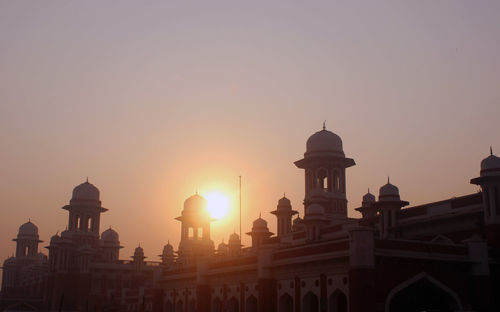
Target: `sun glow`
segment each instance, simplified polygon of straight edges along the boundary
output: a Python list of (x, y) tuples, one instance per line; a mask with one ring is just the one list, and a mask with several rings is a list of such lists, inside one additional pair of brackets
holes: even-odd
[(220, 219), (224, 217), (228, 214), (229, 210), (229, 198), (223, 194), (219, 192), (211, 192), (204, 195), (207, 201), (207, 209), (213, 218)]

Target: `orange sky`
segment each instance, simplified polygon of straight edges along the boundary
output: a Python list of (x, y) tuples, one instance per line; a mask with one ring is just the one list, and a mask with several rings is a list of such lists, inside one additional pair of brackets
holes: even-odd
[[(303, 173), (292, 164), (303, 156), (306, 140), (327, 120), (327, 128), (343, 138), (345, 154), (358, 164), (347, 170), (347, 188), (350, 216), (357, 217), (355, 209), (369, 186), (375, 194), (390, 174), (392, 183), (399, 187), (402, 198), (415, 205), (478, 191), (468, 181), (479, 174), (479, 163), (488, 153), (490, 144), (500, 154), (500, 40), (500, 6), (499, 2), (441, 1), (386, 1), (382, 3), (302, 2), (236, 4), (230, 1), (213, 4), (154, 1), (140, 4), (135, 2), (0, 1), (0, 196), (2, 203), (0, 225), (0, 262), (15, 251), (13, 239), (19, 226), (30, 218), (39, 228), (44, 241), (67, 224), (67, 212), (59, 208), (68, 203), (73, 188), (87, 178), (100, 189), (103, 206), (110, 209), (102, 216), (101, 231), (110, 225), (119, 232), (122, 245), (121, 258), (128, 258), (140, 242), (150, 260), (155, 259), (168, 239), (177, 247), (180, 227), (177, 218), (184, 200), (198, 189), (201, 194), (218, 189), (232, 196), (232, 209), (237, 210), (238, 175), (243, 175), (243, 232), (247, 232), (260, 212), (275, 233), (275, 218), (270, 214), (284, 191), (302, 216)], [(213, 225), (213, 237), (216, 245), (233, 231), (237, 222), (235, 213)]]

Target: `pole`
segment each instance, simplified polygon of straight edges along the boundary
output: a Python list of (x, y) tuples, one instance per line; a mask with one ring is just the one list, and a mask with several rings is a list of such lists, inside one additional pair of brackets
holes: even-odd
[(241, 174), (239, 177), (239, 230), (240, 242), (242, 241), (241, 226), (241, 219), (242, 205), (242, 201), (241, 184)]

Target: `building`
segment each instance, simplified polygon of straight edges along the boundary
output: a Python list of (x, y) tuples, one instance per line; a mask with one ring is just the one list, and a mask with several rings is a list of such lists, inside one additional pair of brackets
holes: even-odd
[[(110, 228), (99, 235), (100, 214), (108, 210), (101, 206), (98, 189), (86, 182), (76, 187), (69, 205), (62, 208), (69, 212), (68, 229), (50, 240), (48, 260), (37, 253), (38, 233), (30, 222), (21, 227), (16, 242), (22, 252), (4, 262), (4, 279), (2, 283), (2, 301), (31, 287), (40, 299), (39, 309), (81, 311), (92, 310), (175, 312), (265, 312), (269, 311), (292, 312), (327, 311), (331, 312), (464, 311), (499, 311), (500, 273), (500, 159), (492, 154), (481, 162), (479, 175), (469, 182), (481, 186), (481, 192), (413, 207), (401, 197), (399, 188), (389, 182), (379, 188), (378, 198), (369, 192), (364, 195), (358, 208), (362, 218), (348, 218), (346, 192), (347, 180), (346, 169), (355, 165), (354, 160), (345, 156), (340, 136), (323, 128), (307, 139), (305, 156), (294, 164), (305, 173), (304, 217), (300, 218), (286, 197), (279, 199), (276, 208), (270, 211), (277, 219), (277, 227), (274, 234), (261, 216), (253, 222), (249, 235), (252, 241), (251, 246), (243, 246), (236, 232), (229, 235), (228, 243), (221, 242), (216, 248), (210, 237), (210, 218), (206, 210), (206, 200), (197, 193), (187, 199), (179, 217), (181, 238), (177, 251), (168, 242), (160, 256), (161, 262), (146, 262), (142, 248), (137, 248), (131, 261), (119, 260), (120, 243), (116, 232)], [(20, 261), (30, 258), (26, 265)]]

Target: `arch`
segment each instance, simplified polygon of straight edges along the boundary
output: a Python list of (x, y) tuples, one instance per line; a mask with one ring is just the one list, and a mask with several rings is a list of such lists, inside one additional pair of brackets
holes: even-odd
[(238, 301), (235, 297), (231, 297), (229, 300), (227, 305), (228, 309), (227, 311), (230, 312), (239, 312), (239, 305)]
[(289, 294), (285, 293), (279, 298), (278, 307), (279, 312), (293, 312), (293, 299)]
[(218, 297), (214, 299), (212, 303), (212, 312), (222, 312), (222, 303), (220, 299)]
[(436, 309), (443, 312), (450, 312), (463, 309), (460, 299), (455, 292), (431, 276), (423, 272), (393, 288), (387, 297), (385, 307), (385, 311), (390, 312), (400, 311), (402, 306), (404, 311), (412, 312), (417, 311), (431, 310)]
[(320, 167), (322, 168), (318, 168), (316, 172), (317, 185), (319, 189), (326, 190), (328, 187), (328, 182), (327, 175), (328, 177), (328, 172), (326, 168)]
[(164, 304), (164, 311), (167, 312), (174, 312), (173, 305), (171, 301), (170, 300), (166, 300)]
[(247, 298), (245, 306), (245, 312), (257, 312), (258, 310), (258, 302), (255, 296), (251, 295), (251, 296)]
[(347, 312), (347, 297), (343, 292), (338, 289), (337, 289), (330, 295), (329, 300), (329, 312)]
[(318, 298), (316, 295), (311, 292), (309, 292), (303, 297), (302, 302), (302, 311), (305, 312), (315, 312), (319, 311), (319, 307)]
[(203, 227), (198, 227), (198, 236), (197, 234), (198, 239), (203, 239), (203, 235), (204, 235), (203, 231)]
[(194, 237), (194, 228), (192, 227), (188, 227), (188, 239), (193, 239)]
[(191, 312), (196, 312), (196, 301), (194, 298), (190, 300), (189, 305), (188, 311)]
[(81, 222), (82, 220), (80, 216), (78, 215), (77, 214), (75, 222), (76, 226), (76, 229), (79, 230), (81, 229)]
[(184, 312), (184, 309), (182, 300), (178, 300), (175, 307), (175, 312)]

